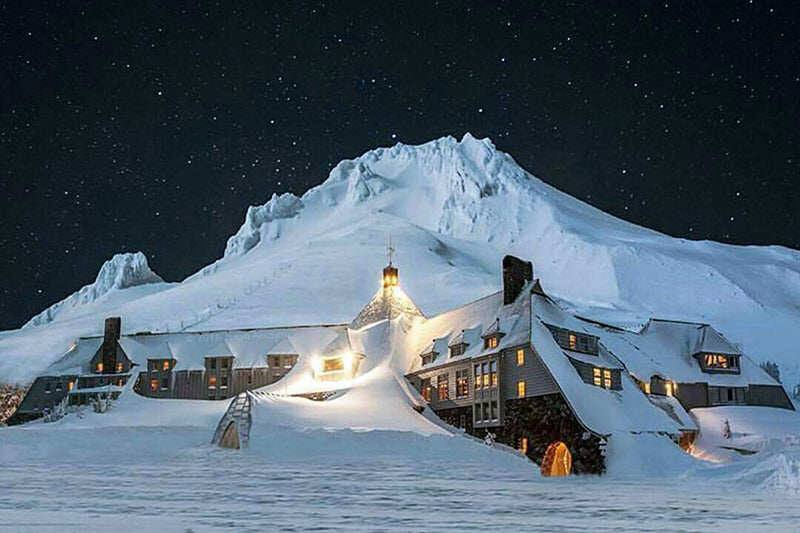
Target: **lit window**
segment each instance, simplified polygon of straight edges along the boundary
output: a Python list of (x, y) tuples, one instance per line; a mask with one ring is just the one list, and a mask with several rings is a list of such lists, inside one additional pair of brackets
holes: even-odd
[(525, 361), (525, 354), (524, 349), (520, 348), (521, 349), (518, 349), (516, 353), (517, 359), (517, 365), (520, 366), (524, 365)]
[(72, 391), (74, 386), (74, 381), (69, 381), (68, 384), (68, 391)]
[(651, 385), (649, 382), (645, 382), (647, 383), (644, 383), (644, 391), (646, 394), (650, 394), (651, 392)]
[(431, 399), (431, 384), (430, 379), (424, 379), (422, 383), (422, 388), (421, 393), (423, 398), (426, 402), (430, 403)]
[(457, 370), (455, 375), (456, 377), (456, 397), (459, 398), (467, 397), (469, 393), (468, 388), (469, 383), (468, 374), (468, 369)]
[(156, 390), (158, 387), (158, 379), (156, 378), (151, 378), (150, 383), (150, 389), (152, 390)]
[(483, 386), (484, 388), (488, 388), (490, 383), (490, 377), (487, 366), (487, 363), (482, 363), (481, 366), (483, 381)]
[(475, 388), (478, 389), (482, 388), (482, 383), (483, 383), (482, 379), (481, 366), (480, 364), (475, 364), (474, 369), (474, 380)]
[(672, 396), (673, 394), (673, 386), (672, 382), (668, 381), (665, 384), (666, 395), (668, 396)]
[(121, 362), (117, 362), (116, 365), (116, 373), (122, 373), (123, 371), (123, 363)]
[(705, 363), (707, 368), (716, 369), (727, 369), (731, 367), (735, 367), (735, 364), (732, 362), (736, 359), (733, 357), (729, 358), (729, 357), (725, 355), (711, 354), (705, 354)]
[(603, 370), (603, 386), (608, 389), (612, 388), (611, 374), (611, 370)]
[(170, 361), (168, 360), (164, 360), (162, 366), (162, 370), (164, 371), (168, 371), (170, 368)]
[(593, 370), (593, 381), (594, 385), (599, 387), (602, 386), (601, 375), (601, 369), (596, 367)]
[(497, 381), (498, 377), (497, 374), (496, 361), (490, 361), (489, 365), (490, 379), (490, 383), (492, 387), (496, 387), (497, 385)]
[(438, 377), (438, 397), (439, 401), (449, 400), (449, 374), (443, 374)]
[(517, 393), (519, 398), (525, 397), (526, 391), (525, 385), (525, 381), (519, 381), (517, 385)]
[(569, 349), (575, 351), (577, 348), (577, 338), (575, 334), (570, 332), (569, 337)]
[(104, 363), (100, 362), (96, 364), (96, 372), (98, 373), (102, 373), (103, 371), (103, 364)]
[(496, 348), (498, 345), (498, 337), (496, 336), (486, 337), (484, 344), (484, 347), (487, 349)]
[(325, 359), (323, 362), (323, 372), (331, 372), (344, 370), (344, 360), (340, 357), (335, 358)]
[(522, 437), (520, 442), (520, 446), (519, 449), (523, 454), (527, 454), (528, 448), (528, 438), (526, 437)]
[(210, 377), (209, 375), (209, 388), (216, 388), (217, 378), (215, 375), (211, 375)]

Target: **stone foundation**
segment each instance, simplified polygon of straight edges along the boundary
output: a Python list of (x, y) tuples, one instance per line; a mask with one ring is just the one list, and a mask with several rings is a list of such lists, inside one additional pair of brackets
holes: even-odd
[(437, 415), (446, 423), (450, 425), (464, 430), (469, 434), (474, 435), (472, 407), (468, 406), (466, 407), (460, 407), (435, 411)]

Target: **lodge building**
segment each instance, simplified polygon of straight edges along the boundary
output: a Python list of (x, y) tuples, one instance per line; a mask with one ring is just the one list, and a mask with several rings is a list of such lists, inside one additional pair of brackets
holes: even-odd
[(688, 448), (698, 430), (688, 410), (723, 405), (753, 405), (795, 409), (783, 387), (709, 324), (652, 319), (639, 331), (631, 331), (571, 314), (545, 292), (530, 263), (509, 255), (502, 262), (502, 290), (427, 319), (398, 286), (398, 270), (391, 263), (384, 269), (382, 287), (350, 324), (209, 331), (122, 334), (120, 317), (107, 318), (103, 336), (81, 338), (35, 382), (9, 423), (22, 423), (48, 414), (59, 406), (78, 406), (118, 396), (128, 388), (145, 397), (157, 399), (220, 400), (235, 398), (215, 433), (215, 443), (238, 448), (241, 436), (249, 435), (249, 417), (242, 415), (249, 402), (246, 392), (277, 384), (299, 371), (309, 374), (318, 388), (303, 396), (324, 401), (337, 389), (358, 378), (369, 355), (365, 339), (373, 325), (401, 318), (406, 322), (393, 350), (407, 359), (405, 378), (412, 387), (409, 403), (420, 411), (431, 409), (441, 420), (481, 439), (489, 434), (498, 441), (516, 448), (541, 465), (545, 475), (604, 472), (607, 438), (618, 432), (649, 433), (666, 436)]

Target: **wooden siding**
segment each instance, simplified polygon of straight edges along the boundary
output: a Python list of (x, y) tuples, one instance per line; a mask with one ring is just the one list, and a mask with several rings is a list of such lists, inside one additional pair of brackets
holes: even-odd
[(786, 392), (782, 386), (778, 385), (750, 385), (748, 392), (748, 404), (750, 405), (775, 407), (794, 410), (794, 407)]
[(709, 405), (708, 392), (708, 383), (679, 383), (675, 391), (675, 396), (687, 411), (693, 408), (700, 407), (706, 407)]
[[(557, 385), (539, 356), (528, 344), (524, 346), (517, 346), (504, 351), (500, 361), (501, 385), (501, 393), (504, 400), (518, 398), (517, 385), (519, 381), (525, 381), (525, 397), (532, 397), (560, 393)], [(524, 365), (517, 365), (517, 351), (520, 347), (525, 352)]]

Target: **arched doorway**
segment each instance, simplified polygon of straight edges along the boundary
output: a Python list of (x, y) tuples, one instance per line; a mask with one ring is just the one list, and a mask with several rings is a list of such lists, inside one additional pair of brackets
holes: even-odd
[(239, 434), (237, 426), (235, 421), (231, 421), (226, 428), (219, 442), (219, 446), (225, 448), (240, 449)]
[(568, 476), (571, 472), (572, 460), (571, 454), (566, 444), (560, 441), (557, 441), (550, 444), (545, 452), (541, 467), (542, 475), (546, 477)]

